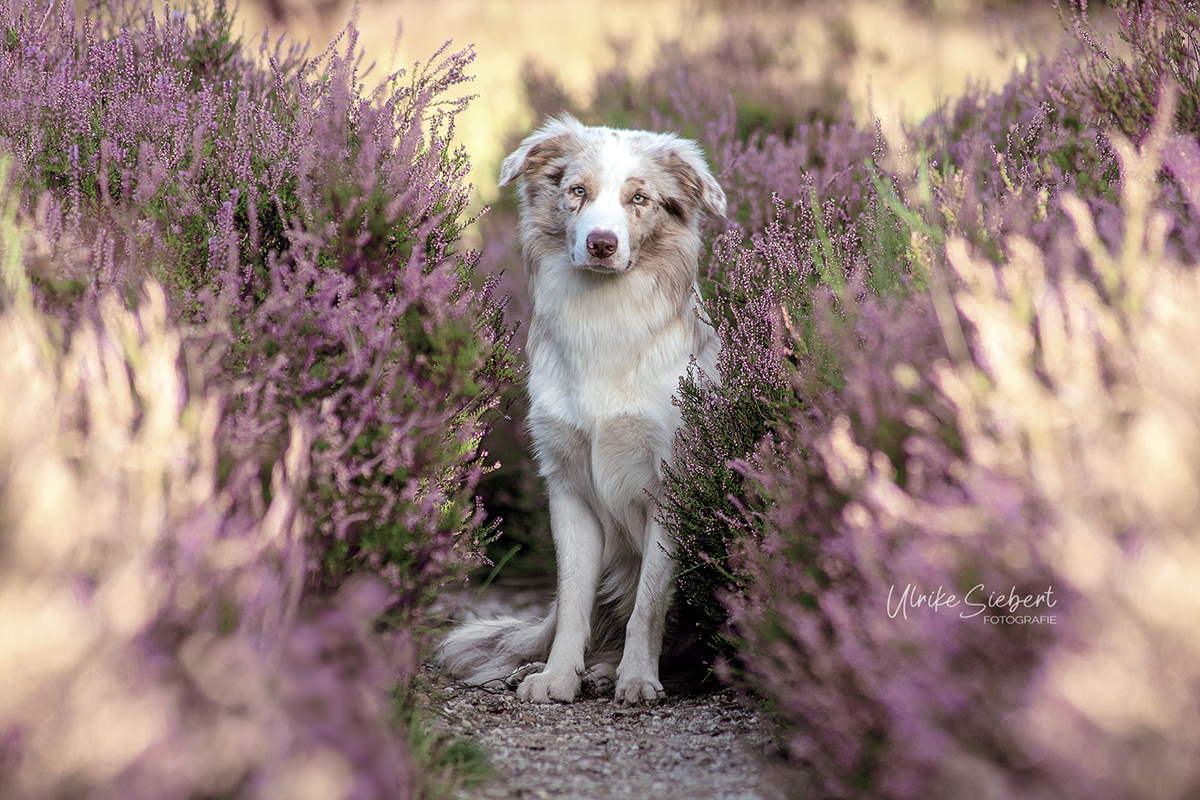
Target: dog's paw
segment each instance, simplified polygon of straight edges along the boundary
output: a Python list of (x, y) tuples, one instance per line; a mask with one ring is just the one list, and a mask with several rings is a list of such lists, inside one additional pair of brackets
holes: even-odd
[(610, 663), (599, 663), (587, 668), (582, 677), (582, 688), (587, 696), (601, 696), (612, 692), (617, 676), (616, 667)]
[(615, 701), (631, 705), (656, 702), (665, 694), (662, 684), (657, 679), (646, 677), (629, 676), (620, 678), (617, 682), (615, 693)]
[(612, 663), (602, 662), (593, 665), (586, 670), (583, 676), (584, 683), (591, 683), (599, 685), (615, 683), (617, 676), (617, 669)]
[(516, 688), (532, 673), (538, 673), (544, 670), (546, 666), (546, 662), (530, 662), (522, 665), (515, 670), (504, 679), (504, 683), (510, 688)]
[(581, 681), (579, 675), (573, 672), (561, 673), (543, 672), (527, 676), (517, 688), (517, 698), (522, 702), (545, 703), (553, 701), (572, 702), (579, 692)]

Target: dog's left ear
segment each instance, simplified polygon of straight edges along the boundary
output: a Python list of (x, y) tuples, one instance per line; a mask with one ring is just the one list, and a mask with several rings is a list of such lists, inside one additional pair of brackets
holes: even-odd
[(727, 204), (725, 194), (711, 172), (698, 145), (693, 141), (680, 139), (671, 143), (665, 161), (667, 169), (680, 183), (696, 205), (707, 209), (721, 216), (725, 215)]

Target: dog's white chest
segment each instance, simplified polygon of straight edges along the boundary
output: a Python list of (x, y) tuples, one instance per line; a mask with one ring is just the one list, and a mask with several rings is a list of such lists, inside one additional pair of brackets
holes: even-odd
[(686, 357), (680, 363), (680, 368), (660, 371), (646, 368), (651, 359), (630, 354), (629, 363), (604, 363), (600, 360), (591, 362), (597, 368), (580, 370), (573, 361), (548, 353), (531, 370), (529, 387), (534, 410), (538, 415), (558, 419), (589, 435), (606, 419), (624, 416), (642, 416), (662, 420), (662, 424), (678, 426), (670, 399), (686, 364)]
[(692, 318), (648, 318), (643, 308), (641, 314), (623, 314), (619, 304), (607, 305), (587, 302), (556, 309), (553, 318), (534, 321), (540, 328), (536, 346), (530, 345), (530, 397), (540, 413), (559, 418), (588, 433), (606, 418), (630, 415), (650, 417), (674, 428), (679, 423), (671, 398), (687, 368), (695, 336), (691, 330)]

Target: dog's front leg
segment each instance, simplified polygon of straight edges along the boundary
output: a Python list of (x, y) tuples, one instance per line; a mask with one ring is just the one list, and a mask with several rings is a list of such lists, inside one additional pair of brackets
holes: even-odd
[(672, 591), (673, 560), (670, 551), (670, 540), (661, 526), (652, 519), (646, 526), (640, 575), (635, 605), (627, 626), (623, 655), (617, 670), (616, 701), (631, 704), (656, 701), (663, 693), (658, 671), (659, 659), (662, 649), (667, 607)]
[(545, 669), (540, 673), (526, 677), (517, 689), (519, 700), (543, 703), (553, 700), (572, 702), (578, 693), (584, 668), (584, 653), (590, 634), (591, 615), (598, 584), (603, 553), (603, 536), (598, 520), (576, 492), (568, 488), (550, 485), (549, 500), (552, 533), (555, 545), (558, 575), (557, 619), (555, 636)]

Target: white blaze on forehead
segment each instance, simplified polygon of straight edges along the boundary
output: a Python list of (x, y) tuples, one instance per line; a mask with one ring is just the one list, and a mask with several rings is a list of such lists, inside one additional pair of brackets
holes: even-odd
[(637, 172), (641, 158), (634, 152), (626, 136), (606, 132), (599, 148), (599, 167), (593, 175), (592, 193), (577, 220), (575, 244), (572, 255), (575, 264), (580, 266), (596, 262), (587, 251), (587, 236), (592, 233), (609, 232), (617, 236), (617, 250), (604, 262), (615, 269), (622, 270), (628, 266), (630, 255), (629, 211), (623, 202), (623, 191), (627, 180)]

